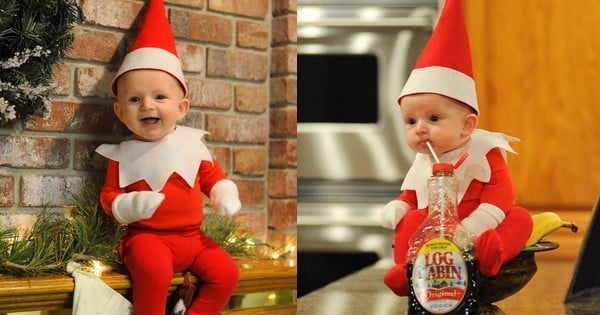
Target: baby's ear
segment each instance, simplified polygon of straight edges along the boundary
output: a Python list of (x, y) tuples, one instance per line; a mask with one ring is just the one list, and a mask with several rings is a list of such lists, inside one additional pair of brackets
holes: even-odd
[(113, 111), (119, 120), (122, 120), (122, 107), (116, 100), (113, 104)]
[(189, 110), (190, 105), (190, 101), (187, 98), (183, 98), (178, 105), (179, 114), (178, 116), (178, 120), (183, 119)]
[(478, 117), (476, 114), (472, 113), (466, 116), (464, 120), (463, 130), (463, 134), (465, 135), (469, 135), (474, 131), (477, 126), (478, 121)]

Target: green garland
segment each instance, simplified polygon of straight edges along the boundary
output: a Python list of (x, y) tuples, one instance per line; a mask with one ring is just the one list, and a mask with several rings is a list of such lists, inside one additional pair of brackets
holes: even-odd
[[(87, 264), (94, 260), (99, 261), (117, 271), (125, 271), (117, 251), (122, 228), (114, 223), (104, 212), (99, 205), (97, 190), (83, 191), (81, 195), (73, 198), (74, 205), (70, 214), (63, 216), (55, 214), (46, 209), (39, 214), (30, 230), (23, 235), (18, 235), (17, 229), (13, 227), (0, 230), (0, 273), (18, 276), (31, 276), (51, 274), (64, 274), (68, 263), (72, 261)], [(212, 238), (231, 255), (235, 257), (252, 257), (263, 256), (272, 247), (263, 243), (256, 243), (252, 234), (242, 230), (237, 222), (231, 217), (209, 214), (205, 218), (201, 228), (207, 236)]]
[(119, 228), (109, 220), (108, 216), (104, 215), (93, 200), (94, 195), (87, 191), (85, 195), (73, 199), (76, 205), (72, 210), (71, 219), (65, 219), (61, 216), (53, 213), (46, 209), (39, 213), (32, 227), (22, 235), (18, 235), (17, 229), (12, 227), (0, 231), (0, 273), (24, 276), (60, 273), (64, 271), (67, 263), (71, 261), (84, 261), (96, 259), (114, 267), (119, 268), (118, 256), (116, 249), (121, 232)]
[(3, 0), (0, 9), (0, 125), (6, 125), (25, 120), (30, 115), (42, 115), (46, 113), (50, 104), (50, 96), (54, 91), (55, 85), (52, 81), (52, 68), (64, 57), (66, 49), (70, 47), (73, 41), (72, 27), (75, 23), (83, 21), (82, 12), (74, 0)]

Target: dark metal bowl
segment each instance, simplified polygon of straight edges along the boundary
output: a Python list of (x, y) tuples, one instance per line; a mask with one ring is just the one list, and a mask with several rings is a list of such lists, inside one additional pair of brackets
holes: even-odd
[(480, 274), (478, 279), (480, 304), (482, 307), (480, 314), (504, 314), (491, 304), (504, 299), (512, 295), (522, 289), (531, 279), (537, 271), (537, 266), (533, 255), (537, 252), (553, 250), (559, 247), (558, 243), (542, 239), (538, 243), (526, 248), (512, 260), (503, 265), (498, 274), (493, 277), (487, 277)]

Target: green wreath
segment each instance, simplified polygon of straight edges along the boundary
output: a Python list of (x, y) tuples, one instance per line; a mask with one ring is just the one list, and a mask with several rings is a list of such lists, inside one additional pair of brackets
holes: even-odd
[(30, 115), (44, 115), (48, 110), (51, 101), (50, 96), (55, 90), (55, 85), (52, 80), (52, 74), (53, 66), (63, 58), (66, 50), (70, 47), (73, 41), (73, 35), (71, 31), (75, 23), (83, 21), (83, 16), (79, 7), (74, 0), (3, 0), (0, 9), (0, 125), (6, 125), (13, 124), (18, 121), (23, 121)]

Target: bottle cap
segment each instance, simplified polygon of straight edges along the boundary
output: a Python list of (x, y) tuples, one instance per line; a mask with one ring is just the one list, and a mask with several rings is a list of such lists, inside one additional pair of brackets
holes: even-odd
[(449, 163), (434, 163), (433, 166), (433, 174), (445, 173), (448, 174), (453, 174), (454, 170), (454, 165), (453, 165)]

